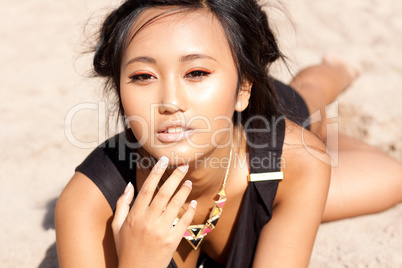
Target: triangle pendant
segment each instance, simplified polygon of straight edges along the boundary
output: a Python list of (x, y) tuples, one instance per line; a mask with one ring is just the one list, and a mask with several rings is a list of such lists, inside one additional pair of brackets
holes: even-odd
[(191, 228), (191, 230), (193, 234), (193, 238), (197, 237), (201, 229), (201, 227), (197, 227), (195, 228)]
[(205, 236), (203, 236), (198, 238), (190, 237), (185, 237), (185, 238), (188, 242), (193, 248), (195, 250), (197, 250)]

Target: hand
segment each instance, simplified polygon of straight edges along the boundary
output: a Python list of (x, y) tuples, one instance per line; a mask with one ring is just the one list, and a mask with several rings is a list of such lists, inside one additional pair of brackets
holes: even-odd
[(155, 166), (141, 188), (131, 209), (130, 204), (134, 195), (134, 190), (131, 183), (128, 184), (124, 193), (117, 202), (116, 210), (112, 225), (116, 248), (119, 259), (119, 267), (167, 267), (169, 264), (187, 228), (192, 223), (197, 202), (193, 200), (175, 227), (171, 226), (193, 187), (191, 181), (185, 181), (179, 191), (173, 196), (174, 193), (187, 172), (189, 166), (181, 166), (176, 169), (161, 187), (154, 198), (153, 197), (162, 175), (166, 169), (168, 162), (167, 157), (162, 157)]

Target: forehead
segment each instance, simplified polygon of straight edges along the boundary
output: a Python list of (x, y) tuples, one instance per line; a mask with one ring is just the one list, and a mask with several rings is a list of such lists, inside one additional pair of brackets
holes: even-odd
[(178, 53), (190, 53), (201, 52), (211, 54), (220, 54), (227, 59), (232, 58), (231, 52), (225, 32), (219, 20), (210, 12), (206, 10), (196, 10), (156, 8), (151, 8), (142, 12), (132, 27), (132, 32), (127, 52), (128, 54), (145, 52), (150, 53), (157, 52), (153, 50), (160, 49), (162, 45), (165, 52)]

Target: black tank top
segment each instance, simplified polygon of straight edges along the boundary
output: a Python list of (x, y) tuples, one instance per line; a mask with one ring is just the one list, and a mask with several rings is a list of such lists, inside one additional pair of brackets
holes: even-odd
[[(108, 140), (93, 151), (75, 170), (84, 174), (94, 182), (104, 195), (114, 212), (117, 200), (123, 193), (127, 183), (131, 181), (135, 187), (136, 164), (139, 158), (135, 148), (135, 143), (129, 143), (124, 132)], [(237, 268), (251, 267), (253, 262), (255, 252), (260, 232), (263, 227), (272, 217), (273, 204), (279, 183), (278, 179), (254, 181), (248, 183), (240, 210), (240, 216), (235, 230), (234, 237), (227, 260), (226, 267)], [(278, 116), (273, 118), (267, 118), (270, 125), (262, 129), (257, 129), (255, 122), (251, 121), (249, 127), (245, 129), (249, 150), (249, 165), (251, 174), (259, 174), (270, 173), (275, 175), (281, 171), (281, 158), (286, 125), (284, 116)], [(290, 107), (297, 107), (293, 110), (300, 110), (295, 121), (301, 125), (305, 122), (308, 115), (307, 107), (295, 91), (289, 93), (289, 88), (281, 84), (277, 84), (277, 93), (281, 95), (280, 90), (296, 96), (299, 100), (293, 99), (294, 104), (290, 103)], [(207, 257), (199, 258), (199, 263), (205, 267), (224, 267)], [(169, 268), (177, 267), (172, 258)], [(135, 190), (135, 197), (138, 191)]]

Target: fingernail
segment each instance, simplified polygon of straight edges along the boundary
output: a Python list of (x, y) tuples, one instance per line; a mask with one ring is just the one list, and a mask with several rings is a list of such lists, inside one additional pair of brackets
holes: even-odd
[(192, 200), (190, 203), (190, 207), (194, 208), (195, 210), (197, 206), (197, 201), (196, 200)]
[(158, 164), (159, 168), (166, 168), (169, 161), (169, 160), (166, 156), (162, 156), (160, 159)]
[(186, 187), (192, 188), (192, 182), (190, 180), (186, 180), (183, 184), (183, 186), (188, 186)]
[(189, 166), (187, 165), (182, 165), (177, 168), (183, 173), (186, 173), (188, 170)]
[(133, 183), (129, 182), (126, 187), (124, 191), (124, 195), (125, 194), (129, 193), (131, 186), (132, 188), (132, 184)]
[(167, 168), (169, 160), (166, 156), (162, 156), (158, 161), (154, 167), (153, 168), (151, 172), (152, 173), (156, 173), (158, 169), (163, 169)]

